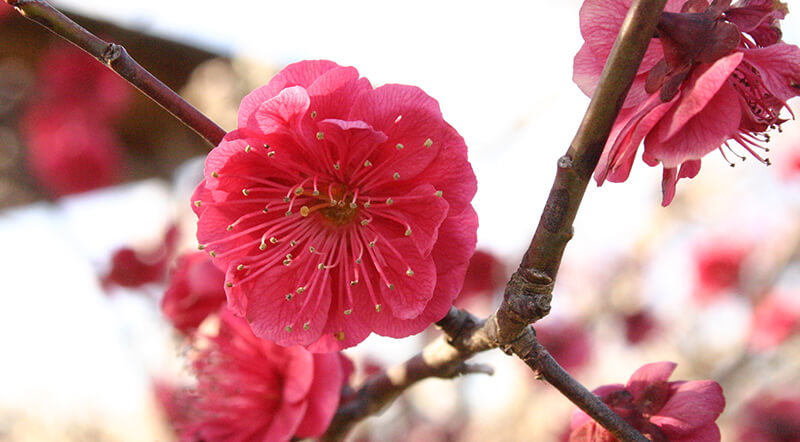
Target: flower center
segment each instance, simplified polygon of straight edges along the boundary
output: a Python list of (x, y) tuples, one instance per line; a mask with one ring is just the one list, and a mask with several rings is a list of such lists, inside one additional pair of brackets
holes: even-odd
[(355, 201), (356, 197), (345, 185), (338, 183), (332, 183), (330, 187), (328, 194), (321, 194), (319, 201), (328, 205), (320, 209), (321, 216), (336, 226), (348, 224), (352, 222), (358, 213), (358, 207)]

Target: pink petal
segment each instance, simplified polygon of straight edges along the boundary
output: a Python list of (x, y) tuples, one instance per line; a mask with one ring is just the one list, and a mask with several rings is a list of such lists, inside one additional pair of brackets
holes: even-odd
[(294, 403), (282, 402), (277, 411), (270, 421), (263, 438), (264, 441), (289, 441), (294, 435), (302, 420), (308, 406), (308, 401), (302, 401)]
[(366, 78), (360, 78), (357, 70), (352, 67), (336, 67), (323, 74), (306, 88), (311, 101), (309, 111), (316, 112), (314, 119), (318, 121), (331, 118), (340, 119), (346, 119), (352, 107), (360, 95), (372, 91), (372, 86)]
[(299, 122), (300, 117), (305, 114), (310, 104), (310, 99), (306, 90), (299, 86), (292, 86), (284, 89), (276, 96), (262, 103), (251, 115), (247, 122), (246, 128), (249, 134), (272, 134), (286, 132), (291, 128), (296, 127)]
[(250, 118), (263, 103), (273, 98), (282, 90), (287, 87), (299, 85), (305, 87), (310, 86), (313, 81), (325, 72), (339, 66), (336, 63), (324, 60), (307, 60), (288, 65), (272, 78), (268, 84), (256, 89), (247, 95), (241, 102), (238, 114), (238, 128), (246, 127)]
[(674, 436), (670, 437), (670, 442), (721, 442), (721, 434), (717, 424), (711, 424), (703, 427), (698, 430), (691, 433), (691, 434), (680, 436)]
[(650, 385), (659, 382), (666, 382), (678, 364), (671, 362), (664, 361), (644, 365), (635, 371), (631, 376), (625, 388), (633, 395), (634, 399), (638, 399)]
[(745, 60), (757, 68), (766, 88), (781, 101), (785, 101), (792, 97), (800, 95), (800, 50), (797, 46), (780, 42), (764, 48), (744, 49)]
[[(282, 367), (284, 376), (281, 397), (281, 401), (293, 403), (302, 401), (306, 399), (310, 393), (313, 380), (322, 373), (315, 373), (315, 365), (313, 354), (300, 346), (286, 348), (280, 350), (285, 352), (288, 358), (288, 362)], [(276, 344), (270, 342), (268, 348)]]
[(307, 396), (308, 407), (303, 418), (295, 434), (296, 437), (303, 438), (319, 436), (325, 432), (337, 409), (339, 402), (341, 388), (345, 380), (341, 362), (342, 356), (337, 353), (314, 354), (314, 375), (313, 382)]
[[(233, 278), (238, 275), (233, 267), (228, 276), (229, 280), (233, 279), (233, 286), (225, 291), (239, 296), (246, 296), (248, 300), (247, 317), (255, 334), (259, 337), (272, 340), (285, 347), (298, 344), (307, 345), (318, 339), (323, 329), (332, 297), (332, 282), (325, 276), (320, 277), (315, 284), (308, 286), (310, 275), (317, 271), (317, 262), (311, 260), (309, 256), (317, 256), (307, 253), (301, 253), (289, 266), (281, 265), (274, 265), (255, 278), (240, 284)], [(296, 292), (301, 286), (306, 288), (300, 293)], [(286, 300), (288, 293), (292, 295), (290, 300)], [(303, 326), (308, 323), (308, 330)]]
[(340, 160), (346, 170), (357, 170), (364, 167), (363, 163), (368, 154), (388, 139), (384, 133), (375, 130), (368, 124), (359, 120), (353, 121), (333, 119), (322, 120), (318, 125), (319, 130), (325, 133), (325, 139), (332, 150), (332, 157)]
[(701, 159), (691, 160), (684, 162), (681, 166), (678, 174), (678, 178), (694, 178), (699, 173), (701, 166)]
[(667, 207), (671, 203), (674, 198), (676, 190), (677, 176), (677, 168), (668, 168), (664, 167), (662, 174), (662, 206)]
[[(573, 80), (578, 86), (587, 96), (592, 97), (599, 81), (604, 66), (604, 62), (599, 62), (589, 47), (585, 42), (574, 58), (573, 67)], [(647, 73), (643, 72), (635, 77), (622, 108), (635, 107), (650, 96), (645, 90), (645, 86)]]
[(693, 381), (678, 383), (673, 394), (657, 415), (653, 416), (650, 420), (657, 425), (670, 437), (682, 437), (713, 424), (725, 407), (725, 401), (721, 386), (716, 382), (707, 380), (705, 381)]
[(710, 67), (690, 79), (689, 84), (684, 86), (681, 95), (670, 113), (664, 117), (658, 128), (657, 135), (660, 140), (665, 140), (672, 137), (685, 126), (688, 122), (705, 108), (715, 96), (742, 60), (743, 54), (736, 52), (714, 62)]
[[(444, 198), (435, 196), (436, 189), (430, 184), (424, 184), (407, 193), (401, 198), (397, 198), (392, 205), (382, 207), (373, 211), (375, 217), (371, 226), (387, 238), (402, 238), (408, 232), (408, 237), (415, 245), (419, 254), (423, 256), (429, 255), (438, 238), (438, 228), (447, 217), (449, 206), (448, 202)], [(406, 225), (399, 224), (397, 220), (402, 220)], [(406, 226), (411, 226), (407, 231)]]
[(682, 126), (681, 130), (668, 139), (659, 138), (664, 131), (658, 126), (652, 130), (645, 140), (645, 151), (655, 158), (661, 161), (666, 168), (675, 168), (687, 160), (699, 159), (719, 146), (738, 132), (738, 128), (741, 117), (741, 110), (739, 96), (730, 84), (725, 83), (702, 110)]
[(636, 153), (642, 140), (660, 120), (675, 104), (676, 98), (667, 103), (662, 103), (657, 94), (652, 94), (648, 100), (640, 104), (638, 108), (620, 114), (611, 135), (616, 132), (618, 125), (623, 125), (614, 139), (609, 136), (609, 142), (606, 146), (595, 173), (595, 179), (600, 185), (606, 179), (613, 182), (624, 182), (629, 175)]

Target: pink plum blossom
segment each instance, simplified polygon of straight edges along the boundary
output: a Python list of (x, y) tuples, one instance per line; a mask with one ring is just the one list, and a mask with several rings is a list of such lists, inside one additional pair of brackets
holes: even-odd
[[(724, 409), (725, 402), (720, 385), (716, 382), (708, 380), (700, 381), (667, 381), (677, 365), (671, 362), (658, 362), (644, 365), (633, 374), (626, 385), (616, 384), (599, 387), (593, 392), (614, 411), (653, 442), (719, 442), (721, 437), (715, 421)], [(572, 415), (570, 441), (575, 442), (601, 441), (606, 442), (616, 441), (616, 438), (580, 410), (576, 410)]]
[(591, 359), (592, 351), (590, 336), (584, 325), (575, 320), (557, 319), (548, 319), (536, 323), (536, 334), (538, 340), (561, 366), (568, 371), (573, 371), (582, 368)]
[(495, 255), (487, 251), (477, 249), (470, 259), (462, 289), (456, 302), (457, 305), (461, 305), (473, 298), (478, 297), (487, 297), (489, 300), (493, 294), (502, 287), (506, 277), (503, 264)]
[[(800, 48), (782, 42), (778, 22), (788, 11), (783, 3), (771, 0), (744, 0), (731, 7), (728, 1), (715, 1), (710, 5), (703, 0), (669, 0), (658, 26), (658, 38), (650, 44), (627, 98), (613, 128), (595, 173), (599, 185), (605, 181), (622, 182), (628, 177), (640, 143), (644, 142), (643, 160), (650, 166), (663, 165), (662, 205), (668, 205), (673, 200), (677, 179), (695, 177), (700, 169), (702, 157), (714, 150), (724, 145), (735, 155), (733, 142), (760, 161), (769, 164), (758, 152), (769, 138), (765, 131), (780, 126), (785, 120), (779, 116), (788, 99), (800, 94)], [(585, 41), (574, 60), (574, 81), (588, 95), (592, 94), (631, 0), (585, 0), (580, 13), (581, 31)]]
[(320, 436), (326, 430), (339, 404), (340, 392), (353, 366), (344, 363), (344, 357), (338, 353), (314, 354), (299, 346), (281, 347), (270, 341), (255, 337), (246, 322), (223, 309), (220, 314), (220, 327), (217, 335), (210, 338), (192, 358), (192, 365), (197, 377), (197, 386), (179, 397), (188, 409), (175, 415), (184, 420), (175, 424), (180, 434), (180, 439), (186, 441), (287, 441), (294, 437), (302, 438)]
[(780, 395), (766, 394), (761, 394), (749, 400), (742, 408), (736, 421), (739, 431), (739, 440), (757, 442), (794, 442), (800, 438), (800, 395), (790, 393), (795, 388), (790, 388)]
[(170, 277), (170, 281), (161, 303), (162, 313), (168, 318), (175, 328), (184, 333), (188, 333), (195, 329), (211, 314), (217, 312), (225, 302), (224, 281), (224, 273), (214, 266), (207, 254), (199, 252), (182, 255), (178, 260), (177, 265)]
[(715, 298), (726, 291), (738, 289), (740, 282), (740, 274), (742, 266), (752, 249), (752, 245), (747, 242), (725, 238), (717, 237), (698, 245), (694, 251), (695, 277), (693, 296), (697, 301), (702, 303)]
[(300, 344), (318, 352), (333, 351), (360, 343), (372, 332), (398, 338), (417, 333), (445, 315), (460, 290), (476, 240), (477, 217), (470, 203), (477, 186), (462, 137), (444, 121), (437, 102), (416, 87), (390, 84), (375, 88), (352, 67), (343, 67), (329, 61), (304, 61), (287, 66), (266, 85), (245, 96), (238, 113), (238, 129), (228, 134), (206, 159), (205, 178), (192, 196), (198, 220), (198, 240), (219, 268), (226, 272), (226, 291), (229, 308), (237, 315), (246, 317), (256, 335), (286, 346)]
[(791, 336), (800, 330), (800, 302), (796, 293), (775, 291), (769, 293), (755, 305), (752, 315), (748, 340), (750, 349), (758, 352), (775, 348)]

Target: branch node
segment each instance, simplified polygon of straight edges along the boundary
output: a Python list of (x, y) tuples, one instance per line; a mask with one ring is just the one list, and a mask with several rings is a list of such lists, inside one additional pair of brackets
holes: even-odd
[(573, 162), (572, 158), (568, 155), (563, 155), (565, 156), (560, 157), (558, 161), (558, 167), (564, 169), (568, 169), (572, 167), (573, 166)]
[(109, 43), (106, 48), (101, 55), (100, 61), (109, 66), (118, 59), (126, 54), (126, 51), (123, 46), (113, 43)]
[(550, 305), (554, 283), (553, 279), (545, 273), (533, 268), (520, 268), (512, 276), (506, 287), (503, 302), (495, 318), (497, 329), (497, 336), (498, 344), (505, 346), (510, 344), (522, 336), (525, 332), (525, 327), (547, 315), (550, 310)]

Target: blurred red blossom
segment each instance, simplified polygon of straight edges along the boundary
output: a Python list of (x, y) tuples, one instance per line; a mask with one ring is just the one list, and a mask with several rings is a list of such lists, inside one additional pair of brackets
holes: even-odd
[[(658, 362), (644, 365), (634, 372), (626, 385), (616, 384), (599, 387), (593, 392), (614, 411), (640, 432), (654, 442), (718, 442), (721, 438), (720, 432), (715, 422), (725, 407), (725, 402), (720, 385), (716, 382), (708, 380), (700, 381), (667, 381), (677, 365), (671, 362)], [(617, 441), (614, 437), (581, 410), (575, 410), (572, 416), (570, 442), (602, 441), (606, 442)]]
[[(700, 169), (702, 156), (733, 141), (758, 160), (770, 164), (757, 153), (769, 138), (765, 131), (783, 124), (780, 114), (788, 99), (800, 94), (800, 48), (782, 42), (779, 21), (789, 11), (784, 3), (770, 0), (746, 0), (730, 8), (730, 1), (715, 1), (710, 5), (704, 0), (669, 0), (658, 24), (658, 39), (651, 42), (594, 174), (599, 185), (605, 181), (622, 182), (628, 177), (640, 143), (644, 140), (643, 160), (650, 166), (663, 165), (662, 205), (668, 205), (673, 200), (677, 179), (695, 177)], [(574, 61), (574, 81), (588, 96), (593, 93), (610, 50), (632, 0), (585, 0), (580, 13), (581, 32), (585, 40)]]
[(113, 253), (111, 260), (111, 268), (108, 274), (103, 277), (103, 285), (107, 288), (113, 284), (124, 287), (134, 288), (150, 283), (162, 282), (165, 278), (167, 267), (170, 262), (176, 244), (178, 232), (176, 226), (171, 226), (166, 232), (160, 245), (154, 249), (145, 251), (138, 251), (128, 247), (120, 248)]
[(739, 286), (742, 263), (752, 249), (750, 245), (739, 240), (732, 240), (728, 238), (715, 238), (699, 245), (695, 248), (694, 255), (696, 274), (693, 294), (695, 299), (700, 302), (706, 302), (716, 297), (727, 290), (735, 290)]
[(659, 326), (657, 319), (650, 312), (643, 310), (634, 313), (623, 315), (622, 319), (624, 326), (626, 340), (631, 344), (637, 345), (650, 337), (658, 330)]
[(40, 184), (53, 196), (57, 197), (104, 187), (118, 182), (122, 175), (124, 166), (122, 145), (116, 136), (112, 123), (123, 111), (131, 96), (132, 88), (113, 72), (82, 51), (66, 43), (56, 44), (43, 56), (37, 72), (37, 85), (36, 94), (22, 115), (20, 131), (27, 147), (27, 158), (28, 168)]
[(503, 286), (505, 275), (503, 263), (494, 255), (488, 251), (480, 250), (476, 250), (469, 261), (469, 265), (467, 269), (463, 286), (455, 304), (460, 305), (466, 301), (476, 296), (491, 296), (496, 291)]
[(123, 148), (113, 129), (96, 121), (84, 108), (65, 109), (56, 107), (33, 106), (27, 109), (22, 121), (21, 133), (26, 143), (27, 151), (26, 162), (31, 173), (45, 190), (55, 197), (96, 189), (114, 184), (120, 180), (123, 164)]
[(773, 348), (779, 345), (794, 333), (800, 330), (800, 301), (794, 293), (772, 292), (759, 301), (754, 308), (750, 324), (749, 345), (752, 350), (761, 351)]
[(557, 318), (544, 320), (537, 323), (535, 328), (537, 339), (566, 371), (572, 371), (580, 369), (592, 358), (592, 347), (589, 334), (584, 325), (576, 321)]
[(295, 437), (302, 438), (319, 436), (326, 430), (338, 406), (341, 390), (352, 368), (352, 364), (343, 364), (344, 356), (338, 353), (313, 354), (299, 346), (283, 347), (255, 336), (246, 322), (224, 309), (220, 312), (220, 327), (217, 335), (208, 338), (209, 342), (202, 344), (192, 358), (192, 365), (197, 377), (197, 386), (182, 397), (189, 407), (183, 419), (175, 424), (183, 441), (228, 441), (232, 440), (287, 441)]
[(446, 314), (461, 287), (476, 240), (477, 216), (470, 204), (477, 184), (462, 137), (444, 121), (437, 102), (416, 87), (392, 84), (375, 88), (352, 67), (343, 67), (329, 61), (304, 61), (287, 66), (266, 85), (245, 96), (239, 110), (238, 129), (228, 134), (206, 159), (205, 177), (192, 199), (198, 217), (198, 239), (220, 269), (225, 270), (228, 306), (236, 315), (247, 317), (256, 334), (285, 346), (301, 344), (314, 351), (329, 352), (355, 345), (372, 333), (399, 338), (418, 333)]
[(188, 333), (197, 328), (209, 315), (218, 311), (225, 302), (224, 281), (224, 273), (214, 266), (207, 254), (199, 252), (185, 254), (178, 258), (176, 267), (171, 274), (168, 288), (165, 292), (161, 305), (162, 313), (168, 318), (175, 328), (184, 333)]
[(738, 428), (740, 441), (757, 442), (794, 442), (800, 440), (800, 395), (789, 396), (789, 395), (776, 396), (769, 394), (763, 394), (749, 400), (742, 408), (736, 421)]

